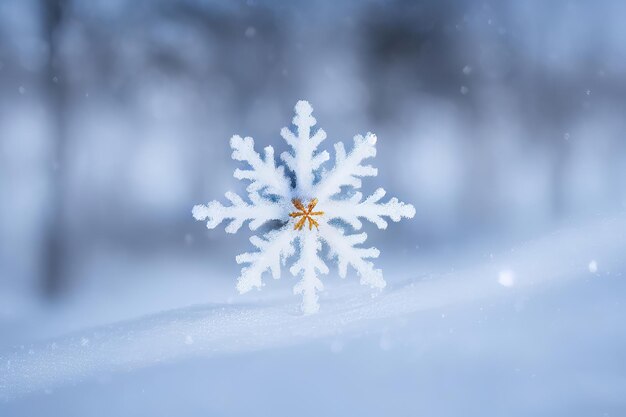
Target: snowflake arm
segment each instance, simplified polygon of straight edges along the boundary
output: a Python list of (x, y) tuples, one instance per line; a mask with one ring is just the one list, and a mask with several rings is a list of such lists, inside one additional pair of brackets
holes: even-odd
[(320, 228), (319, 233), (329, 246), (331, 255), (337, 258), (339, 274), (342, 278), (346, 277), (348, 265), (351, 265), (357, 272), (360, 277), (360, 283), (366, 285), (376, 288), (382, 289), (386, 286), (381, 269), (375, 269), (372, 263), (364, 260), (370, 258), (378, 258), (380, 251), (373, 247), (367, 249), (354, 246), (365, 242), (368, 234), (364, 233), (350, 235), (346, 235), (340, 230), (326, 224)]
[(301, 272), (302, 278), (294, 288), (294, 294), (302, 294), (303, 298), (302, 309), (305, 314), (312, 314), (317, 312), (319, 308), (317, 292), (323, 290), (323, 284), (317, 276), (316, 271), (326, 275), (329, 271), (327, 266), (318, 254), (321, 249), (321, 245), (317, 233), (305, 233), (300, 233), (300, 255), (298, 261), (294, 263), (290, 269), (291, 275), (298, 276)]
[(277, 195), (288, 200), (290, 196), (291, 189), (289, 181), (284, 172), (284, 167), (275, 165), (274, 150), (271, 146), (267, 146), (264, 150), (265, 156), (264, 160), (254, 149), (254, 140), (250, 137), (243, 138), (235, 134), (230, 141), (230, 145), (233, 150), (232, 157), (234, 160), (241, 161), (248, 163), (252, 169), (248, 170), (236, 169), (234, 173), (234, 177), (240, 180), (246, 179), (251, 181), (247, 188), (248, 193), (265, 191), (270, 194)]
[(365, 137), (358, 135), (354, 137), (354, 146), (352, 151), (346, 157), (346, 152), (342, 142), (335, 143), (336, 159), (334, 169), (327, 174), (320, 182), (317, 186), (314, 194), (320, 201), (324, 201), (341, 191), (341, 186), (350, 186), (354, 188), (361, 188), (361, 181), (360, 177), (373, 176), (377, 176), (377, 169), (367, 165), (362, 165), (363, 160), (376, 156), (376, 146), (377, 136), (371, 133), (367, 133)]
[(329, 200), (324, 204), (325, 212), (328, 220), (333, 219), (340, 219), (352, 226), (356, 230), (360, 230), (362, 226), (362, 222), (358, 218), (363, 218), (373, 223), (380, 229), (386, 229), (387, 223), (383, 217), (389, 217), (392, 221), (396, 222), (400, 221), (402, 217), (407, 218), (412, 218), (415, 214), (415, 208), (411, 205), (400, 201), (395, 197), (391, 199), (386, 203), (378, 203), (387, 194), (383, 188), (378, 188), (373, 194), (362, 201), (362, 194), (358, 192), (348, 199), (344, 200)]
[(314, 176), (315, 171), (325, 162), (330, 158), (329, 154), (325, 151), (316, 153), (317, 149), (321, 142), (326, 139), (326, 134), (324, 130), (320, 129), (311, 137), (311, 128), (316, 124), (316, 120), (312, 115), (313, 110), (310, 104), (306, 101), (299, 101), (295, 107), (296, 115), (293, 120), (293, 124), (297, 127), (297, 137), (285, 126), (281, 131), (281, 135), (287, 143), (292, 149), (292, 153), (286, 151), (280, 155), (282, 159), (290, 170), (295, 173), (296, 181), (296, 186), (299, 194), (306, 196), (310, 195), (313, 188)]
[(281, 274), (281, 260), (284, 265), (287, 258), (294, 254), (295, 249), (292, 243), (296, 236), (287, 224), (282, 229), (268, 233), (264, 239), (254, 236), (250, 237), (250, 242), (260, 251), (254, 252), (244, 253), (236, 257), (237, 264), (250, 264), (241, 270), (241, 274), (237, 283), (237, 288), (240, 293), (245, 293), (256, 287), (259, 288), (263, 286), (262, 279), (262, 274), (269, 269), (274, 279), (279, 279)]
[(224, 195), (232, 204), (226, 207), (216, 200), (210, 202), (206, 205), (195, 205), (192, 210), (193, 217), (197, 220), (206, 220), (208, 229), (213, 229), (226, 220), (231, 219), (231, 221), (225, 229), (227, 233), (236, 233), (241, 227), (245, 221), (251, 220), (249, 226), (251, 230), (255, 230), (269, 220), (279, 220), (283, 219), (285, 215), (285, 211), (282, 205), (263, 199), (256, 193), (252, 193), (248, 196), (253, 204), (246, 203), (238, 194), (232, 192), (228, 192)]

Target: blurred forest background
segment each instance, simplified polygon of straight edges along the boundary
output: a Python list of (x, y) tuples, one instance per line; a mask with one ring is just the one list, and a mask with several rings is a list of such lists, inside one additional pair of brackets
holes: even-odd
[[(63, 300), (99, 294), (110, 315), (126, 307), (121, 316), (208, 300), (219, 285), (234, 295), (234, 281), (239, 269), (232, 258), (248, 245), (246, 233), (226, 237), (222, 230), (209, 232), (191, 217), (191, 207), (243, 187), (231, 176), (236, 164), (230, 158), (229, 137), (236, 133), (283, 148), (278, 130), (290, 124), (296, 100), (310, 100), (319, 125), (329, 133), (328, 146), (339, 140), (349, 141), (355, 133), (375, 132), (379, 136), (378, 175), (368, 186), (379, 185), (417, 207), (416, 219), (375, 238), (378, 248), (414, 251), (419, 256), (473, 247), (484, 241), (514, 242), (576, 219), (624, 210), (626, 199), (626, 25), (626, 3), (619, 1), (413, 1), (293, 2), (261, 1), (1, 0), (0, 5), (0, 323), (6, 336), (17, 320), (47, 305), (63, 305)], [(142, 306), (124, 293), (134, 285), (141, 290)]]

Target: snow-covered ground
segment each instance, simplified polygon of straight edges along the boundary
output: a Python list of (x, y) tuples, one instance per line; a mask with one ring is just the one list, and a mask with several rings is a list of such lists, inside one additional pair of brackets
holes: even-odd
[[(288, 294), (234, 298), (232, 302), (181, 308), (82, 330), (5, 349), (0, 353), (0, 416), (60, 415), (65, 416), (145, 415), (150, 416), (193, 415), (409, 415), (448, 416), (473, 415), (617, 416), (626, 414), (626, 278), (626, 215), (592, 221), (513, 246), (507, 251), (479, 256), (459, 254), (453, 264), (465, 266), (451, 270), (442, 265), (429, 273), (411, 264), (410, 256), (383, 266), (390, 285), (380, 294), (359, 286), (354, 277), (333, 286), (331, 275), (326, 279), (327, 289), (322, 295), (319, 315), (302, 316), (297, 301)], [(272, 280), (261, 294), (275, 292)]]

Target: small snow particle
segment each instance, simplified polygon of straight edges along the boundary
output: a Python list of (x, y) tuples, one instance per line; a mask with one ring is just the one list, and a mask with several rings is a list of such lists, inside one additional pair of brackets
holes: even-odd
[(569, 141), (570, 137), (570, 133), (566, 132), (563, 137), (564, 137), (564, 140)]
[(503, 270), (499, 272), (498, 281), (499, 284), (505, 287), (511, 287), (514, 285), (515, 279), (515, 275), (513, 271), (506, 269), (508, 270)]
[(185, 339), (185, 344), (188, 345), (192, 345), (194, 342), (193, 338), (189, 335), (187, 335)]
[(590, 273), (596, 273), (598, 269), (598, 266), (596, 260), (591, 260), (588, 265), (588, 269)]
[(26, 91), (25, 87), (21, 86), (18, 89), (19, 93), (23, 95), (23, 93), (24, 95)]
[(587, 89), (586, 92), (585, 92), (587, 96), (590, 96), (591, 94), (591, 90), (589, 89)]
[(463, 74), (467, 75), (471, 74), (472, 70), (472, 67), (467, 65), (462, 69)]
[(255, 37), (257, 33), (256, 28), (255, 28), (251, 26), (245, 30), (245, 35), (247, 38), (251, 38)]
[(465, 86), (461, 86), (460, 90), (461, 94), (465, 95), (469, 93), (469, 88)]
[(82, 339), (81, 337), (80, 343), (82, 347), (83, 345), (83, 347), (88, 345), (89, 343), (89, 339), (85, 338), (84, 336)]

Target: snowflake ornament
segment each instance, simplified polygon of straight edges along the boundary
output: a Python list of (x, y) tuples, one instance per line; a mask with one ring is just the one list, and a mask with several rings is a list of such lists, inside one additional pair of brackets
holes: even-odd
[(303, 295), (302, 311), (308, 314), (317, 312), (319, 308), (317, 292), (324, 289), (318, 275), (329, 273), (329, 269), (321, 254), (322, 245), (327, 244), (329, 260), (336, 259), (340, 277), (345, 278), (349, 264), (356, 271), (362, 284), (381, 289), (386, 285), (381, 271), (367, 260), (379, 256), (379, 249), (359, 247), (367, 238), (366, 233), (349, 234), (343, 227), (357, 231), (363, 227), (361, 219), (369, 220), (382, 230), (388, 226), (385, 217), (397, 222), (403, 217), (412, 218), (415, 213), (414, 207), (393, 197), (385, 203), (381, 203), (386, 191), (380, 188), (367, 198), (357, 191), (361, 186), (361, 177), (377, 176), (377, 169), (362, 163), (376, 155), (376, 135), (369, 133), (355, 136), (352, 151), (347, 153), (342, 142), (335, 143), (335, 163), (332, 169), (326, 170), (322, 167), (330, 158), (328, 151), (319, 151), (318, 147), (327, 137), (323, 129), (311, 132), (317, 121), (312, 115), (312, 107), (306, 100), (296, 103), (293, 123), (297, 129), (297, 134), (285, 127), (280, 133), (292, 150), (280, 155), (285, 166), (277, 165), (272, 146), (264, 148), (264, 158), (254, 150), (254, 140), (250, 137), (233, 136), (230, 141), (233, 159), (247, 163), (249, 169), (236, 169), (234, 175), (237, 179), (249, 181), (247, 188), (249, 203), (233, 192), (225, 193), (230, 205), (224, 205), (217, 201), (194, 206), (192, 212), (196, 220), (207, 221), (207, 227), (211, 230), (224, 221), (231, 220), (224, 230), (229, 233), (236, 233), (246, 221), (250, 221), (249, 226), (252, 231), (269, 221), (278, 221), (281, 225), (278, 229), (267, 232), (262, 237), (252, 236), (249, 241), (259, 250), (242, 254), (236, 257), (237, 264), (245, 264), (237, 283), (238, 292), (243, 293), (263, 286), (262, 275), (268, 270), (275, 279), (280, 278), (282, 268), (290, 258), (294, 259), (289, 271), (301, 280), (294, 286), (294, 293)]

